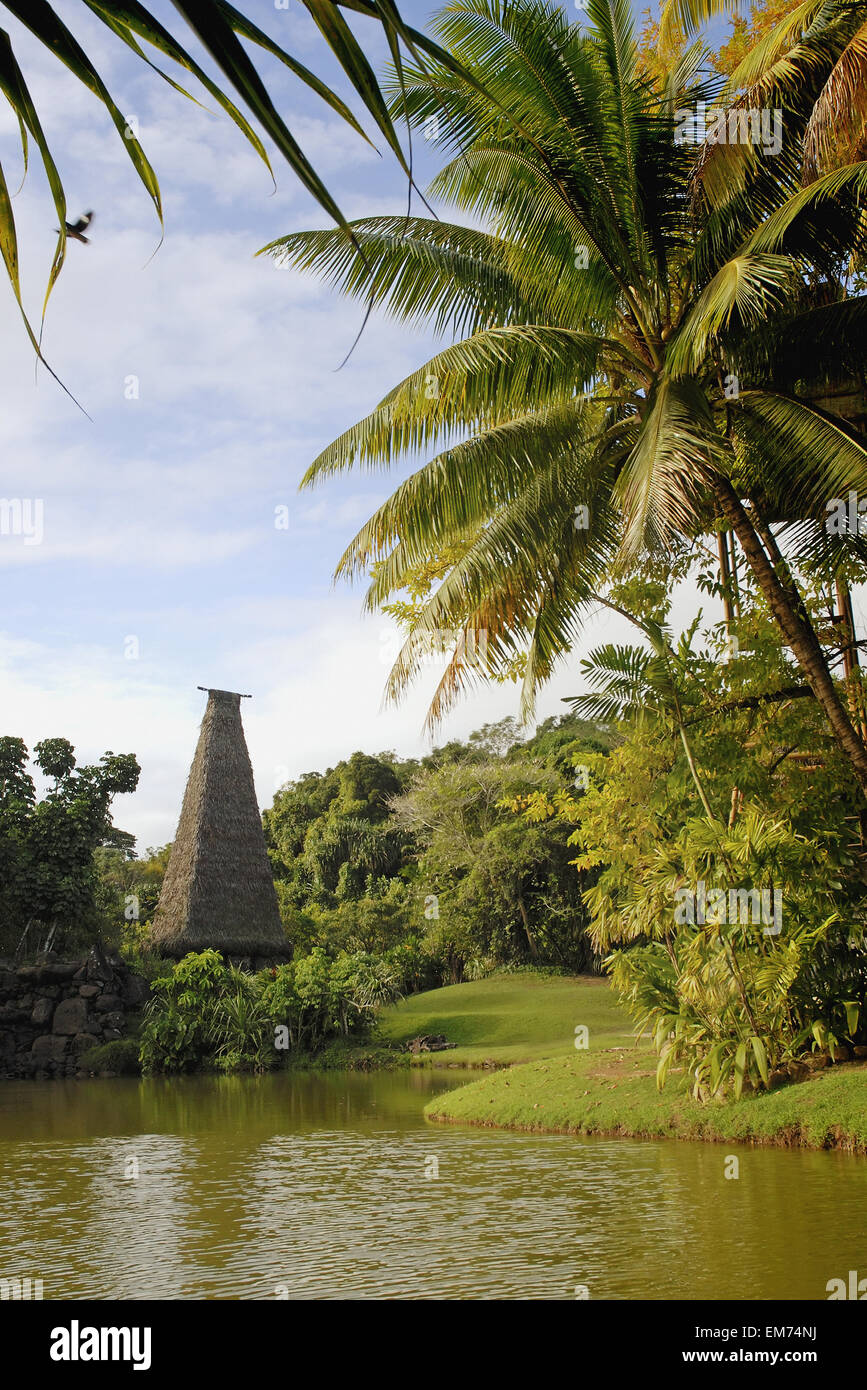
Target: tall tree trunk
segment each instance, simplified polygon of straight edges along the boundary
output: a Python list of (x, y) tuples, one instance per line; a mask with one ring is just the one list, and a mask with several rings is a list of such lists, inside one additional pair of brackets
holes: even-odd
[(731, 630), (734, 616), (731, 581), (731, 572), (728, 545), (728, 531), (720, 530), (717, 534), (720, 575), (720, 584), (722, 592), (727, 638), (730, 640), (732, 634)]
[(850, 590), (847, 582), (838, 576), (835, 581), (836, 607), (843, 625), (844, 639), (843, 653), (844, 669), (848, 693), (850, 713), (853, 721), (859, 730), (862, 741), (867, 742), (867, 724), (862, 693), (858, 676), (860, 664), (855, 630), (853, 609)]
[(727, 536), (729, 547), (729, 557), (732, 593), (734, 612), (736, 617), (740, 618), (741, 612), (736, 539), (733, 531), (728, 531)]
[(517, 895), (517, 901), (530, 951), (534, 959), (538, 957), (538, 949), (533, 932), (530, 927), (528, 916), (521, 892), (519, 891)]
[(867, 799), (867, 749), (860, 739), (836, 690), (824, 652), (806, 615), (802, 615), (802, 605), (771, 563), (757, 531), (727, 478), (719, 477), (716, 483), (716, 495), (723, 515), (732, 526), (759, 587), (784, 638), (801, 667), (842, 751), (850, 763), (862, 791)]

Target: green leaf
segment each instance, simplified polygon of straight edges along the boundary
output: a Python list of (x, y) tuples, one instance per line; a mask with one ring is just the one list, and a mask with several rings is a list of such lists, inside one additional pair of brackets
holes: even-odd
[(46, 361), (22, 303), (18, 262), (18, 247), (15, 221), (4, 173), (0, 165), (0, 251), (13, 292), (28, 336), (38, 358), (69, 397), (83, 410), (79, 403)]
[(347, 23), (343, 18), (337, 5), (330, 0), (301, 0), (327, 41), (332, 51), (381, 130), (405, 172), (410, 175), (401, 146), (393, 126), (383, 97), (371, 67)]
[(766, 1050), (762, 1038), (757, 1035), (753, 1035), (750, 1040), (755, 1058), (762, 1080), (767, 1088), (769, 1082), (769, 1074)]
[(26, 172), (27, 156), (27, 129), (31, 132), (38, 146), (59, 222), (59, 234), (50, 272), (43, 307), (43, 320), (51, 291), (63, 264), (65, 245), (66, 200), (61, 180), (24, 78), (13, 52), (8, 34), (0, 30), (0, 88), (14, 109), (20, 125)]
[(162, 228), (163, 219), (160, 195), (157, 179), (137, 139), (129, 135), (126, 118), (115, 103), (97, 71), (75, 38), (46, 0), (4, 0), (5, 7), (19, 19), (104, 105), (121, 137), (129, 157), (152, 200)]
[(746, 1041), (742, 1041), (738, 1046), (735, 1053), (734, 1066), (735, 1079), (734, 1082), (734, 1091), (735, 1099), (739, 1099), (742, 1093), (744, 1082), (746, 1077), (747, 1059), (747, 1045)]
[(174, 0), (175, 5), (202, 43), (276, 145), (303, 185), (340, 226), (347, 227), (346, 219), (280, 116), (260, 76), (235, 34), (224, 12), (204, 0)]

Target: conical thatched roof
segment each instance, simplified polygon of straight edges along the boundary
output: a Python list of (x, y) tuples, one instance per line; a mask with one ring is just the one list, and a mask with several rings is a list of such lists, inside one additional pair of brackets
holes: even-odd
[(151, 934), (155, 948), (172, 957), (212, 948), (233, 956), (281, 957), (291, 953), (283, 931), (255, 793), (252, 770), (241, 721), (239, 693), (209, 689), (207, 706)]

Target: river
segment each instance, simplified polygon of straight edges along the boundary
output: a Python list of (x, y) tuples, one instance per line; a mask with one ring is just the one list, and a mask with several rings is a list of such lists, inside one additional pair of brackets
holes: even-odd
[[(0, 1278), (42, 1278), (44, 1299), (510, 1298), (589, 1299), (825, 1299), (827, 1280), (866, 1268), (867, 1160), (835, 1153), (533, 1135), (428, 1124), (421, 1113), (429, 1097), (468, 1078), (457, 1071), (406, 1072), (3, 1083), (0, 1087)], [(729, 1154), (739, 1159), (739, 1177), (724, 1177)]]

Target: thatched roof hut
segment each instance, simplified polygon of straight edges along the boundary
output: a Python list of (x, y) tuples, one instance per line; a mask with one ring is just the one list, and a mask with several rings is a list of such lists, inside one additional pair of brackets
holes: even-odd
[(279, 957), (291, 954), (282, 927), (241, 718), (239, 693), (209, 689), (206, 710), (151, 934), (152, 944), (163, 954), (180, 957), (188, 952), (214, 948), (234, 957)]

